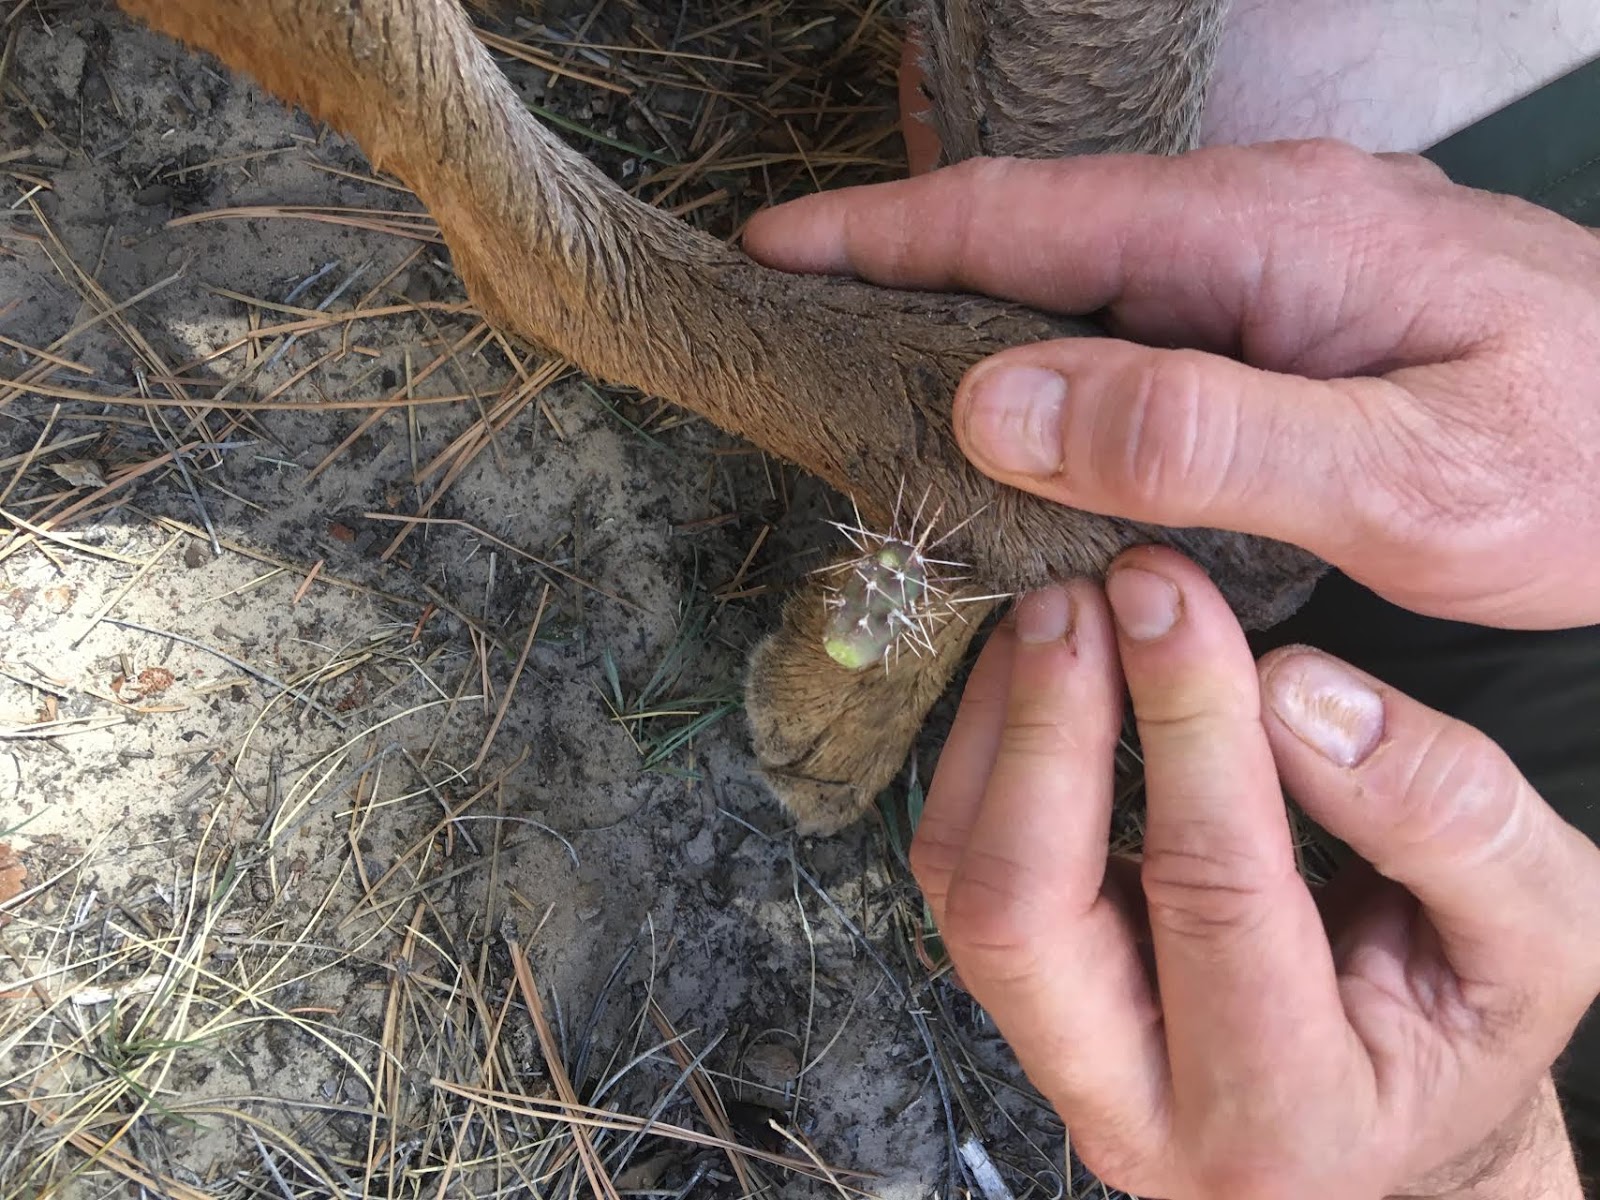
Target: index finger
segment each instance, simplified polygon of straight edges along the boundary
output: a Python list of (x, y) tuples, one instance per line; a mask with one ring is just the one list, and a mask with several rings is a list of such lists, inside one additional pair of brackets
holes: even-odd
[[(985, 719), (987, 769), (978, 795), (967, 797), (964, 840), (939, 915), (941, 933), (966, 986), (1003, 1032), (1030, 1076), (1081, 1138), (1114, 1132), (1158, 1152), (1166, 1149), (1166, 1077), (1160, 1019), (1139, 954), (1130, 917), (1103, 889), (1112, 801), (1113, 758), (1122, 715), (1120, 678), (1108, 613), (1098, 587), (1081, 581), (1032, 594), (1020, 602), (1011, 639), (1011, 670), (1004, 712)], [(939, 765), (945, 804), (957, 779)]]
[[(743, 245), (755, 258), (779, 269), (807, 273), (853, 274), (879, 284), (914, 289), (972, 291), (1063, 313), (1106, 311), (1116, 329), (1132, 337), (1221, 351), (1245, 350), (1255, 364), (1279, 370), (1300, 365), (1310, 339), (1349, 320), (1349, 292), (1373, 265), (1394, 260), (1377, 242), (1403, 249), (1422, 242), (1429, 206), (1392, 203), (1395, 195), (1441, 187), (1438, 180), (1335, 143), (1286, 143), (1259, 147), (1220, 147), (1175, 157), (1111, 155), (1049, 160), (972, 160), (910, 180), (820, 193), (757, 215), (747, 227)], [(1395, 302), (1394, 288), (1418, 285), (1401, 278), (1384, 282), (1385, 303)], [(1242, 328), (1257, 344), (1240, 346)]]

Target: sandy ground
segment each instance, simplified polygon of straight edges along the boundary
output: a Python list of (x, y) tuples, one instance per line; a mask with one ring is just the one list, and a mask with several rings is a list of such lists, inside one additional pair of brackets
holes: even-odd
[[(774, 618), (782, 587), (814, 562), (835, 497), (713, 430), (643, 397), (609, 392), (482, 328), (409, 195), (376, 178), (354, 149), (240, 81), (95, 3), (0, 5), (0, 380), (0, 428), (0, 900), (0, 1000), (0, 1196), (589, 1195), (592, 1169), (636, 1195), (1033, 1195), (1058, 1195), (1062, 1137), (971, 1004), (917, 959), (922, 913), (900, 856), (908, 778), (877, 819), (829, 842), (798, 842), (754, 773), (736, 691), (746, 651)], [(648, 167), (624, 142), (692, 158), (694, 144), (666, 89), (647, 113), (577, 82), (518, 65), (525, 93), (610, 142), (575, 139), (626, 181)], [(659, 45), (713, 21), (692, 5), (662, 17), (552, 6), (508, 31), (578, 31), (596, 45)], [(775, 165), (691, 180), (671, 198), (733, 225), (774, 186)], [(783, 1155), (792, 1167), (672, 1137), (574, 1125), (562, 1097)], [(894, 169), (886, 67), (868, 92), (828, 94), (860, 110), (862, 170)], [(803, 35), (826, 52), (865, 28), (860, 54), (893, 55), (892, 25), (842, 8)], [(802, 114), (777, 121), (792, 186), (810, 186), (789, 134), (815, 135)], [(954, 1148), (965, 1140), (997, 1179), (967, 1175)], [(736, 113), (736, 130), (773, 115), (771, 101)], [(805, 21), (772, 4), (743, 19)]]

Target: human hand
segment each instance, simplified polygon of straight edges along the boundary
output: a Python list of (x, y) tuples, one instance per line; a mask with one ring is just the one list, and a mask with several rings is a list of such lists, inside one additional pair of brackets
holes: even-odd
[(1206, 150), (1172, 159), (1117, 157), (1040, 162), (974, 161), (908, 181), (816, 195), (761, 215), (748, 227), (746, 248), (780, 269), (857, 274), (886, 285), (979, 291), (1062, 312), (1103, 312), (1113, 333), (1168, 350), (1107, 339), (1077, 339), (1013, 348), (974, 367), (955, 398), (954, 427), (968, 457), (996, 479), (1082, 509), (1173, 526), (1214, 525), (1304, 545), (1391, 601), (1425, 614), (1509, 627), (1561, 627), (1600, 622), (1600, 237), (1533, 206), (1456, 187), (1423, 160), (1373, 157), (1331, 142)]
[[(968, 684), (916, 834), (911, 862), (956, 968), (1065, 1121), (1082, 1160), (1114, 1187), (1173, 1200), (1340, 1197), (1459, 1193), (1473, 1180), (1535, 1180), (1547, 1190), (1482, 1189), (1472, 1195), (1578, 1195), (1570, 1154), (1542, 1079), (1600, 985), (1600, 851), (1546, 806), (1489, 739), (1316, 652), (1296, 647), (1255, 662), (1225, 601), (1196, 566), (1170, 551), (1146, 547), (1119, 558), (1102, 590), (1084, 581), (1026, 597), (987, 645)], [(1114, 749), (1120, 731), (1124, 674), (1140, 729), (1148, 798), (1143, 864), (1136, 877), (1107, 869)], [(1316, 898), (1299, 877), (1279, 778), (1308, 814), (1363, 859)]]

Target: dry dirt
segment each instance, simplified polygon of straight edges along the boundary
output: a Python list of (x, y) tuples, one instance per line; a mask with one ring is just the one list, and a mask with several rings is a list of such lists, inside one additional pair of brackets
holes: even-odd
[[(1059, 1195), (1061, 1135), (971, 1004), (917, 959), (922, 913), (900, 855), (913, 776), (884, 799), (884, 815), (830, 841), (796, 841), (753, 771), (736, 689), (747, 649), (774, 618), (783, 587), (814, 562), (837, 498), (698, 422), (567, 373), (480, 327), (417, 205), (338, 138), (103, 4), (0, 3), (0, 486), (0, 889), (0, 988), (0, 1197), (590, 1194), (592, 1164), (632, 1195), (1017, 1195)], [(494, 26), (634, 97), (513, 63), (526, 97), (593, 133), (573, 138), (625, 182), (694, 158), (727, 127), (748, 160), (686, 178), (666, 199), (727, 232), (768, 195), (898, 169), (888, 83), (895, 25), (876, 8), (743, 4), (517, 9)], [(663, 1136), (628, 1137), (523, 1103), (560, 1098), (559, 1062), (581, 1101), (787, 1155), (802, 1171)], [(578, 34), (595, 47), (676, 46), (756, 99), (706, 122), (695, 94), (660, 81), (697, 60), (560, 46)], [(797, 106), (751, 47), (774, 42), (806, 69), (857, 72)]]

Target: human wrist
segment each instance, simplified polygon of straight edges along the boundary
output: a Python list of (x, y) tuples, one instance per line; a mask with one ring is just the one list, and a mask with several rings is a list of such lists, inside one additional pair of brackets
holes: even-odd
[(1582, 1200), (1583, 1194), (1571, 1142), (1551, 1078), (1546, 1075), (1532, 1099), (1483, 1143), (1394, 1198), (1408, 1200)]

